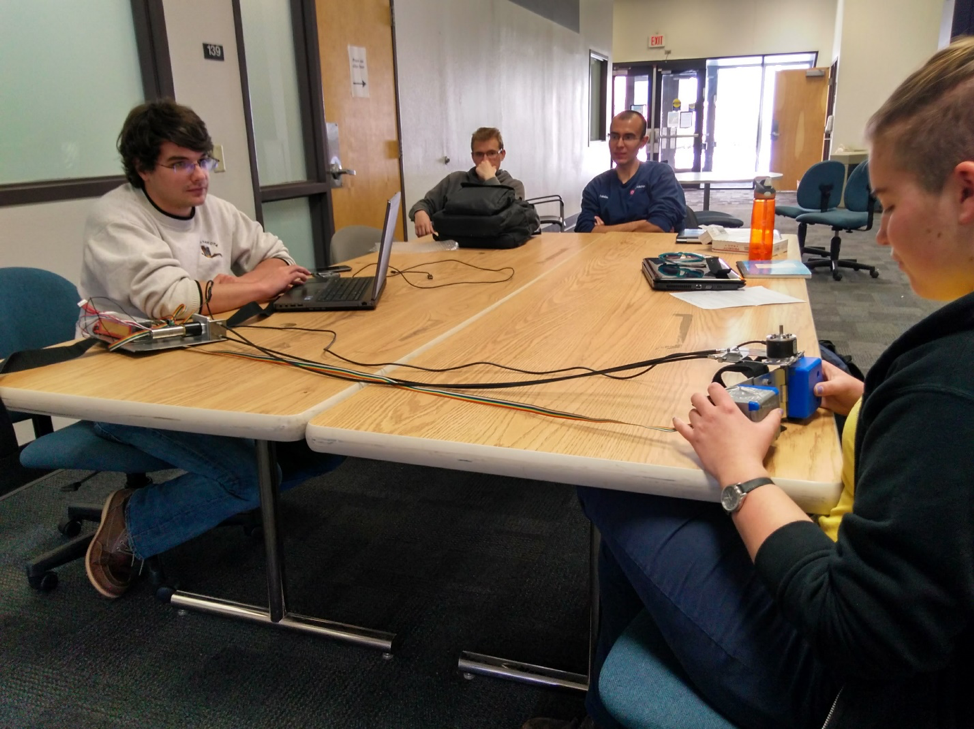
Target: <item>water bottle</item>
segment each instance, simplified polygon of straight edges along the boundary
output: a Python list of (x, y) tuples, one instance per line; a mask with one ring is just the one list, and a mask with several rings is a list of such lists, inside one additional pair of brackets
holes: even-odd
[(748, 256), (750, 260), (769, 260), (772, 256), (775, 218), (775, 191), (770, 178), (757, 177), (754, 181), (754, 197), (752, 210)]

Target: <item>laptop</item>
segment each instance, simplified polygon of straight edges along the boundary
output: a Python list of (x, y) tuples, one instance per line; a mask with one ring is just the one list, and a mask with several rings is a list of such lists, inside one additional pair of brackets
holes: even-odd
[(713, 256), (705, 256), (702, 263), (698, 267), (674, 266), (659, 258), (644, 258), (642, 264), (642, 272), (653, 289), (668, 291), (685, 291), (730, 290), (742, 288), (746, 284), (738, 273), (730, 268), (724, 260)]
[(365, 277), (343, 277), (335, 276), (324, 279), (311, 279), (303, 285), (293, 287), (275, 300), (273, 306), (275, 311), (319, 311), (375, 309), (384, 288), (400, 204), (401, 193), (397, 192), (387, 203), (384, 226), (379, 247), (379, 257), (375, 276)]

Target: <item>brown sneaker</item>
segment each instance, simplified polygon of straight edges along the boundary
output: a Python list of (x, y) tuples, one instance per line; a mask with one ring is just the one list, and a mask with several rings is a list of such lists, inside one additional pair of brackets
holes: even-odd
[(102, 513), (101, 522), (88, 548), (85, 561), (87, 574), (94, 587), (105, 597), (116, 598), (120, 596), (128, 589), (135, 574), (135, 557), (131, 549), (125, 519), (125, 507), (134, 490), (130, 489), (121, 489), (110, 494), (105, 503)]

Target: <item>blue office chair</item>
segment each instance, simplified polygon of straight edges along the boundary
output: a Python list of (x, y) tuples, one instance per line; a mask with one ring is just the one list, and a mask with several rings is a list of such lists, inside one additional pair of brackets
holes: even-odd
[(803, 252), (812, 253), (823, 258), (806, 262), (809, 268), (823, 267), (828, 266), (835, 281), (841, 280), (842, 276), (840, 269), (866, 270), (872, 278), (878, 278), (879, 272), (875, 266), (860, 263), (854, 259), (843, 259), (839, 258), (841, 243), (840, 232), (867, 231), (872, 228), (876, 200), (870, 192), (868, 162), (862, 162), (854, 170), (847, 181), (844, 196), (845, 210), (838, 209), (825, 212), (813, 212), (800, 215), (797, 220), (801, 226), (819, 224), (831, 226), (833, 234), (828, 252), (822, 248), (803, 247)]
[[(57, 274), (39, 269), (12, 267), (0, 269), (0, 309), (9, 313), (0, 319), (0, 358), (5, 358), (14, 352), (43, 348), (75, 338), (79, 295), (74, 285)], [(29, 419), (33, 421), (35, 439), (20, 452), (20, 463), (27, 468), (46, 470), (67, 469), (89, 471), (93, 473), (63, 489), (76, 491), (83, 482), (101, 470), (126, 473), (128, 487), (136, 488), (151, 483), (145, 473), (173, 468), (170, 464), (126, 445), (105, 440), (96, 435), (91, 423), (79, 422), (54, 432), (50, 417), (11, 412), (11, 421), (17, 422)], [(83, 504), (68, 506), (68, 516), (58, 526), (63, 535), (73, 537), (71, 541), (32, 560), (26, 567), (28, 580), (32, 587), (45, 591), (55, 589), (58, 580), (53, 568), (85, 556), (92, 534), (79, 536), (82, 521), (100, 521), (102, 505)]]
[(696, 691), (649, 615), (644, 610), (633, 621), (611, 649), (602, 667), (599, 682), (599, 696), (608, 711), (625, 729), (736, 729), (736, 727), (705, 702)]
[[(845, 180), (846, 168), (841, 162), (832, 160), (815, 163), (806, 171), (799, 183), (796, 206), (776, 205), (775, 213), (779, 216), (797, 219), (806, 213), (823, 212), (837, 209), (842, 197), (843, 184)], [(798, 238), (800, 251), (804, 254), (807, 224), (799, 223)]]

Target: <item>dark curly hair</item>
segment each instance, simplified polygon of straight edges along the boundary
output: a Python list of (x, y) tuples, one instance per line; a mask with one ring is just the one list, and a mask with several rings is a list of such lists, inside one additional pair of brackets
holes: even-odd
[(168, 141), (181, 147), (205, 154), (212, 152), (213, 144), (204, 123), (193, 110), (170, 99), (162, 99), (141, 104), (130, 111), (117, 140), (117, 147), (122, 159), (126, 178), (135, 188), (144, 188), (144, 183), (138, 171), (150, 172), (155, 168), (163, 141)]

